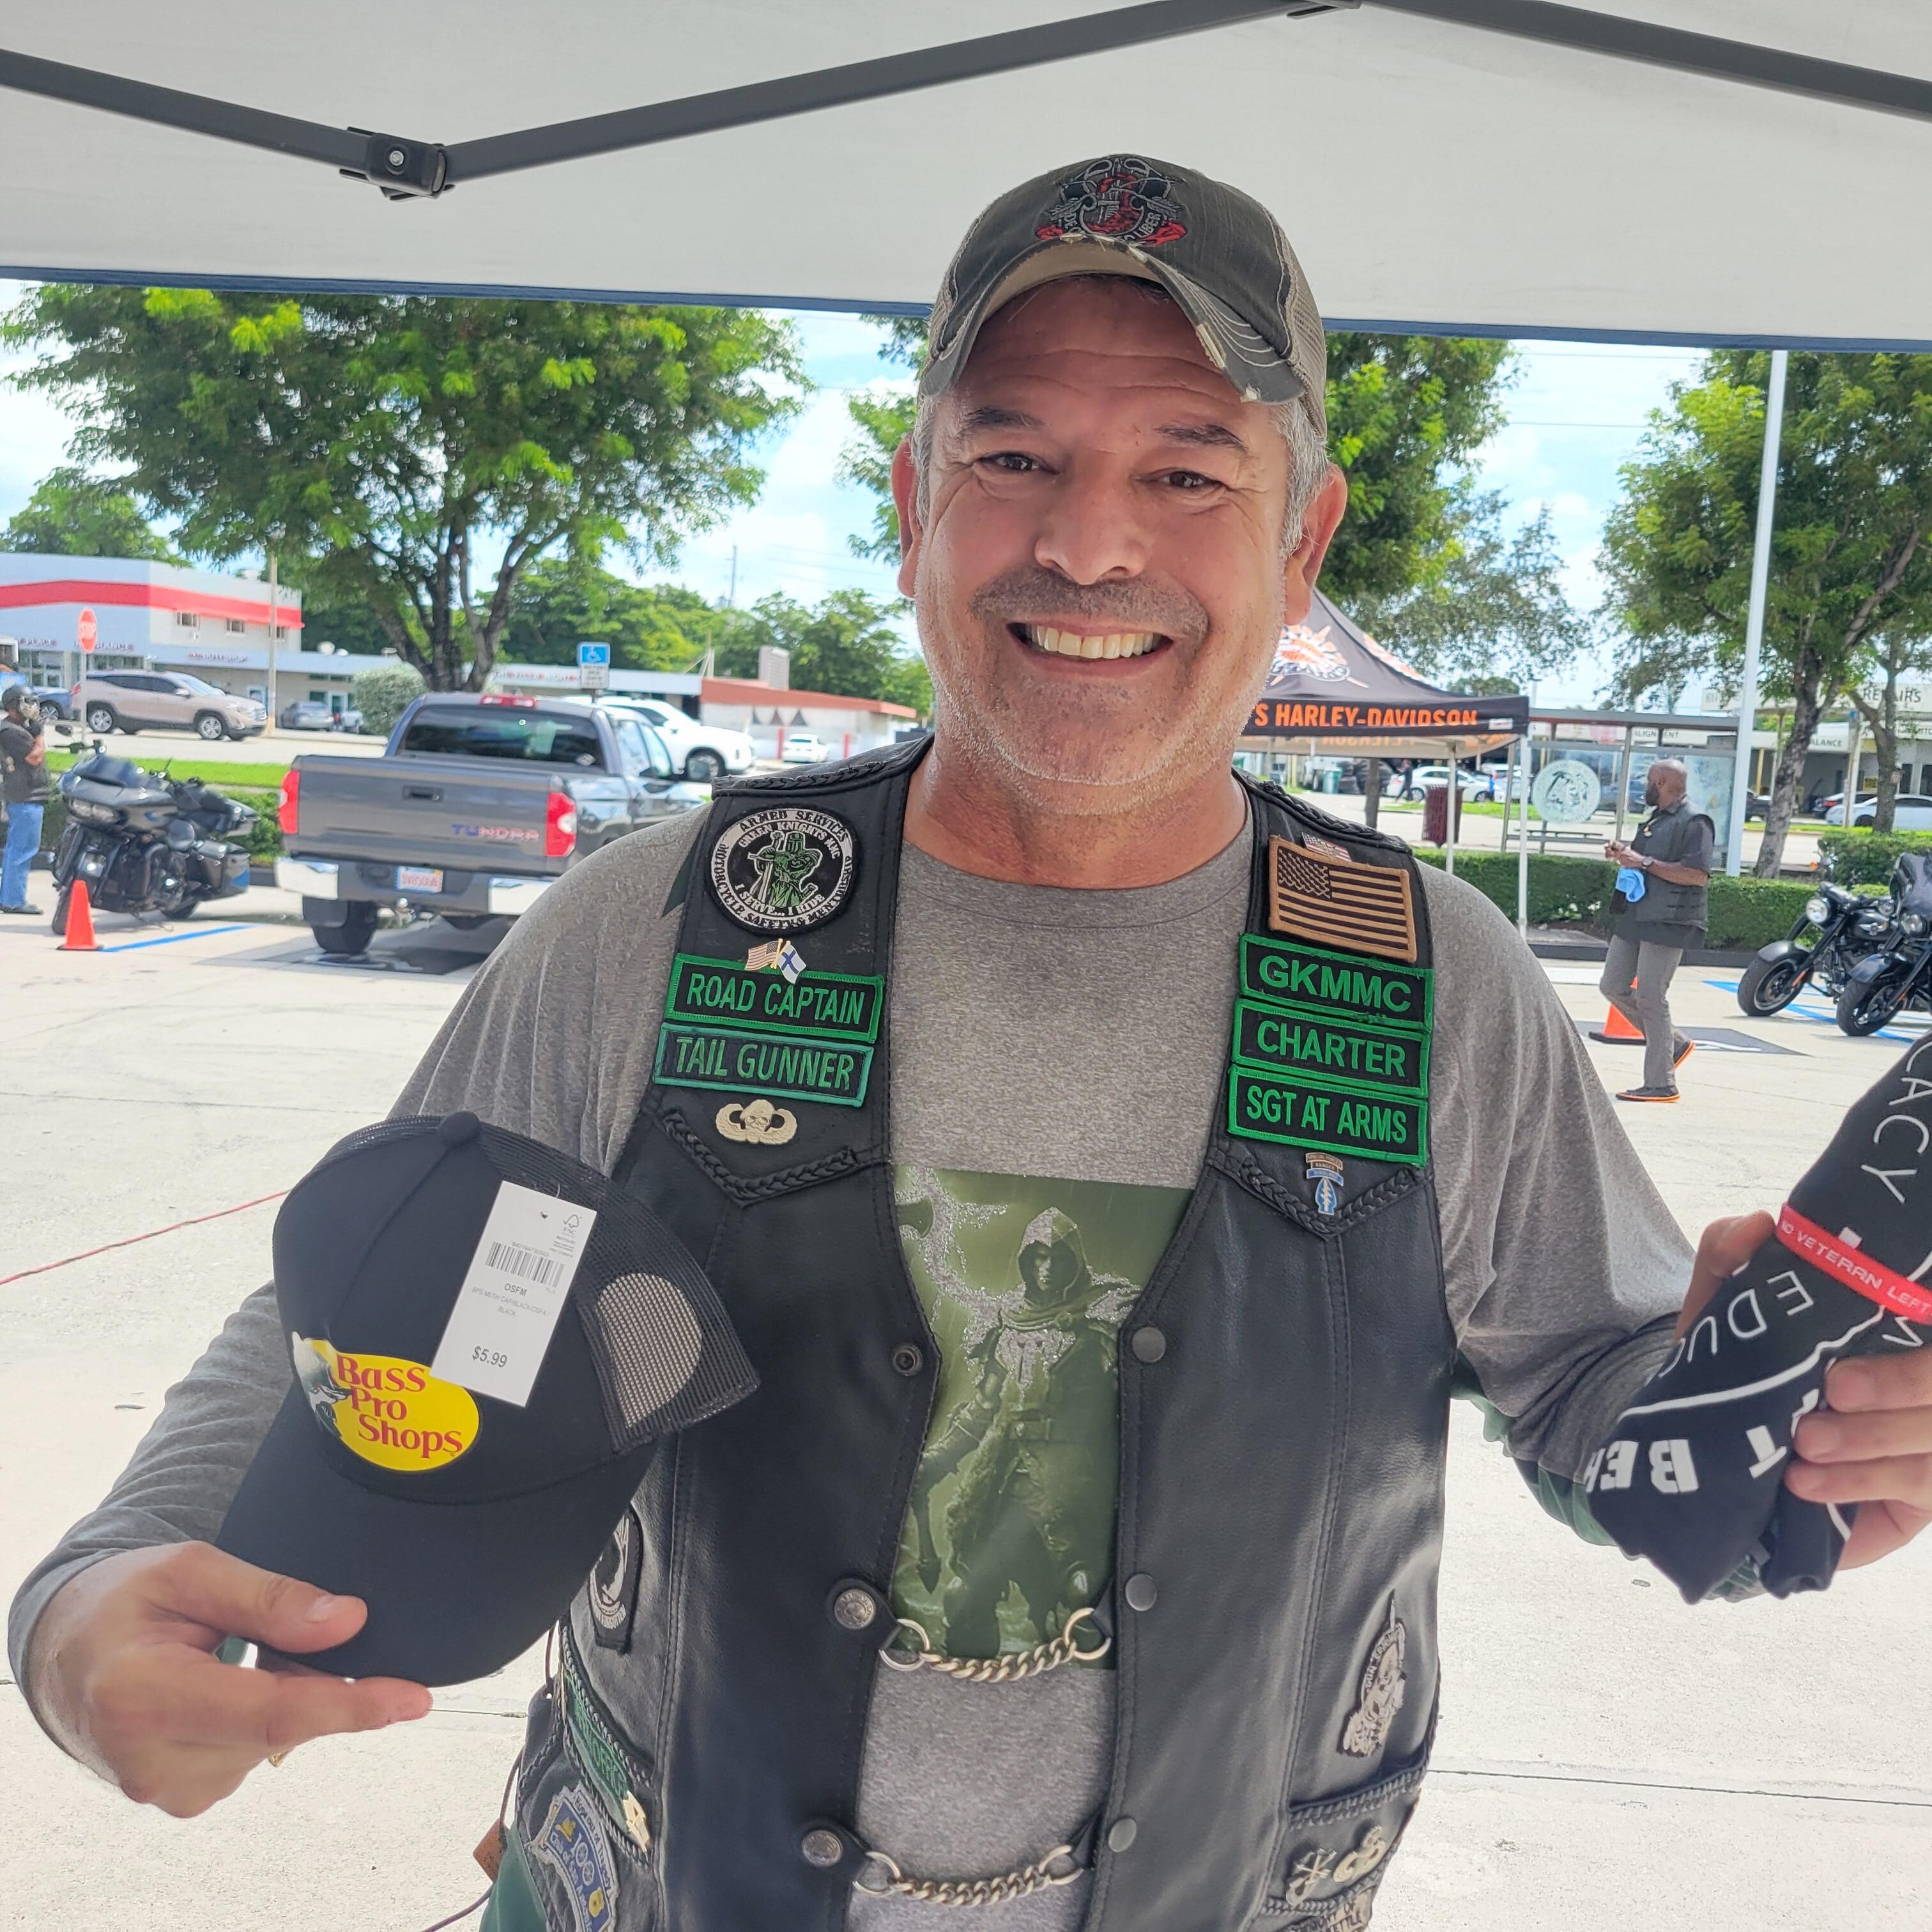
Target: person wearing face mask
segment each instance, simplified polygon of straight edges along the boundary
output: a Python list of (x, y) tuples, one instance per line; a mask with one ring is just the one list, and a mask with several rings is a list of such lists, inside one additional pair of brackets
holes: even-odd
[(1646, 1043), (1643, 1084), (1616, 1096), (1633, 1102), (1674, 1102), (1679, 1098), (1675, 1072), (1693, 1050), (1693, 1043), (1674, 1029), (1668, 1004), (1668, 989), (1686, 950), (1701, 941), (1708, 926), (1708, 890), (1712, 864), (1715, 826), (1709, 816), (1691, 812), (1687, 802), (1688, 772), (1680, 760), (1660, 760), (1647, 774), (1645, 797), (1651, 813), (1630, 842), (1607, 842), (1605, 854), (1619, 866), (1615, 927), (1600, 988), (1610, 1003), (1642, 1033)]

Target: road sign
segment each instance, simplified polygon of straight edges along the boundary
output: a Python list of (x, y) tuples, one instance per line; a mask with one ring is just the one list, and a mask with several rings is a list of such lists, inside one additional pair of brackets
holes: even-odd
[(578, 645), (578, 662), (581, 687), (587, 691), (600, 691), (608, 688), (611, 648), (608, 644), (582, 642)]
[(84, 654), (92, 654), (96, 648), (98, 627), (95, 614), (91, 608), (83, 608), (79, 614), (77, 622), (77, 636), (80, 650)]

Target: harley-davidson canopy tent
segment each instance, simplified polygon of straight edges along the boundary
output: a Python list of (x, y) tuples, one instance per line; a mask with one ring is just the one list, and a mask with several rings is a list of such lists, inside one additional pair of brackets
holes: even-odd
[(1106, 11), (1048, 0), (848, 0), (806, 6), (795, 1), (472, 0), (454, 11), (366, 0), (268, 8), (249, 0), (10, 0), (0, 40), (0, 274), (625, 296), (791, 305), (923, 308), (963, 224), (997, 190), (1076, 157), (1118, 151), (1174, 158), (1248, 188), (1280, 214), (1330, 321), (1370, 328), (1932, 348), (1932, 249), (1899, 244), (1898, 212), (1932, 176), (1932, 7), (1910, 0), (1610, 0), (1594, 8), (1508, 0), (1176, 0)]
[(1529, 700), (1522, 694), (1490, 695), (1450, 692), (1434, 686), (1367, 635), (1318, 591), (1306, 622), (1283, 629), (1267, 680), (1243, 734), (1248, 741), (1265, 740), (1279, 752), (1391, 758), (1472, 755), (1498, 748), (1527, 732)]

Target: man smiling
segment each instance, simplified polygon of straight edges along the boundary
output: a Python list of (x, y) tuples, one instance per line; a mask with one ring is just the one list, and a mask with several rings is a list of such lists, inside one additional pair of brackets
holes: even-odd
[[(914, 436), (894, 464), (904, 565), (936, 692), (932, 740), (724, 791), (708, 814), (621, 841), (567, 876), (478, 976), (401, 1100), (408, 1113), (468, 1108), (615, 1174), (702, 1256), (763, 1386), (662, 1450), (564, 1630), (555, 1676), (535, 1702), (488, 1924), (494, 1932), (797, 1932), (800, 1928), (1203, 1932), (1363, 1926), (1425, 1775), (1436, 1706), (1436, 1599), (1448, 1399), (1456, 1388), (1487, 1402), (1538, 1493), (1587, 1533), (1575, 1479), (1692, 1307), (1764, 1238), (1763, 1216), (1716, 1225), (1694, 1260), (1634, 1156), (1540, 968), (1486, 903), (1384, 840), (1232, 775), (1229, 756), (1283, 623), (1300, 620), (1346, 496), (1325, 454), (1322, 326), (1298, 263), (1262, 208), (1202, 176), (1111, 155), (1016, 188), (974, 224), (940, 290)], [(341, 1642), (364, 1612), (206, 1548), (281, 1394), (284, 1351), (272, 1298), (256, 1295), (185, 1382), (111, 1496), (28, 1580), (14, 1612), (14, 1651), (41, 1720), (76, 1756), (170, 1811), (197, 1812), (305, 1738), (422, 1714), (413, 1686), (313, 1678), (246, 1685), (207, 1654), (224, 1630), (300, 1653)], [(1792, 1488), (1862, 1510), (1847, 1562), (1870, 1561), (1916, 1533), (1932, 1506), (1932, 1354), (1874, 1363), (1828, 1454), (1801, 1428)], [(849, 993), (759, 1024), (764, 974)], [(760, 1090), (728, 1077), (742, 1064), (789, 1070)]]

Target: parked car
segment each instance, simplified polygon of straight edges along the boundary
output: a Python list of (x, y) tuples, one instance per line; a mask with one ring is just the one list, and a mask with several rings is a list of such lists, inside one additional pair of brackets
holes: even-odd
[(337, 716), (327, 704), (310, 700), (293, 702), (284, 706), (276, 720), (280, 728), (298, 730), (329, 730), (337, 728)]
[(84, 676), (75, 692), (82, 716), (91, 731), (103, 735), (118, 730), (131, 734), (141, 729), (169, 728), (190, 731), (209, 742), (256, 735), (267, 728), (266, 707), (251, 698), (236, 696), (191, 675), (170, 672), (112, 671)]
[(380, 757), (302, 754), (284, 779), (278, 815), (285, 848), (276, 866), (276, 884), (302, 897), (302, 915), (324, 952), (350, 956), (365, 951), (385, 905), (440, 914), (463, 928), (525, 910), (577, 860), (631, 830), (709, 801), (710, 785), (680, 778), (665, 742), (638, 718), (584, 700), (428, 692), (405, 710)]
[[(1391, 788), (1394, 795), (1404, 796), (1415, 795), (1431, 787), (1444, 787), (1448, 784), (1450, 768), (1439, 764), (1414, 766), (1406, 775), (1395, 775)], [(1455, 776), (1466, 802), (1472, 799), (1487, 799), (1496, 796), (1490, 777), (1458, 766)]]
[[(1895, 800), (1894, 828), (1901, 831), (1932, 830), (1932, 795), (1899, 794)], [(1860, 799), (1853, 808), (1853, 827), (1870, 827), (1875, 822), (1876, 802), (1876, 796)], [(1828, 802), (1825, 816), (1826, 824), (1842, 827), (1845, 823), (1844, 803), (1842, 794)]]
[(73, 689), (64, 686), (29, 686), (30, 694), (45, 718), (70, 722), (76, 714)]
[(827, 760), (832, 756), (830, 748), (814, 734), (808, 732), (788, 730), (784, 734), (782, 747), (779, 754), (780, 762), (787, 764), (811, 764)]
[(674, 760), (688, 779), (702, 782), (748, 770), (756, 754), (750, 738), (746, 734), (704, 724), (667, 703), (637, 697), (614, 696), (597, 700), (602, 706), (630, 712), (658, 734), (670, 748)]

